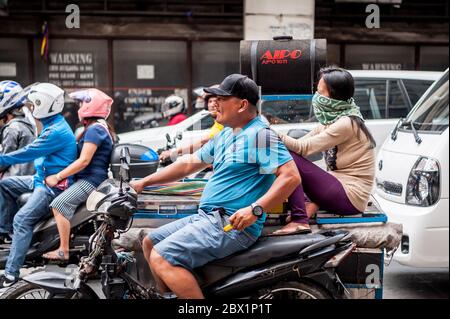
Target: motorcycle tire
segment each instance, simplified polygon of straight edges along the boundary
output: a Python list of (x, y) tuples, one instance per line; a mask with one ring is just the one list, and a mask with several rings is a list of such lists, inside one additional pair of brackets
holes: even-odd
[(262, 291), (255, 296), (258, 299), (324, 299), (332, 299), (331, 295), (324, 289), (318, 285), (314, 283), (310, 282), (301, 282), (291, 281), (289, 282), (282, 282)]
[[(40, 287), (30, 283), (24, 281), (20, 281), (15, 284), (0, 294), (0, 299), (52, 299), (48, 291)], [(65, 299), (98, 299), (98, 297), (92, 294), (87, 291), (79, 291), (71, 295), (67, 295)], [(59, 295), (58, 298), (62, 298)]]

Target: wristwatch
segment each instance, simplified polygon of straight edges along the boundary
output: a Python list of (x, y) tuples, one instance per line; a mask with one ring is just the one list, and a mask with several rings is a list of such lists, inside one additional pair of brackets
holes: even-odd
[(263, 216), (264, 211), (262, 206), (255, 202), (256, 203), (251, 204), (252, 211), (253, 215), (259, 218), (262, 216)]

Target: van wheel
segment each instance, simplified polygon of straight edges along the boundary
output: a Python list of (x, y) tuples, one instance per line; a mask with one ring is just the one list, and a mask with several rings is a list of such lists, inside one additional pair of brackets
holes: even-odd
[(329, 293), (322, 288), (315, 284), (310, 282), (298, 282), (293, 281), (289, 282), (282, 282), (265, 290), (261, 290), (259, 294), (255, 297), (258, 299), (286, 299), (290, 300), (297, 299), (332, 299)]

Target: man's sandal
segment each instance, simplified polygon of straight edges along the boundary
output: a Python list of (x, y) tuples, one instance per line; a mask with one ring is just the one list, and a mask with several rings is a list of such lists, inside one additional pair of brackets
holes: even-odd
[(303, 225), (299, 225), (293, 230), (284, 230), (280, 229), (272, 233), (267, 235), (268, 236), (285, 236), (290, 235), (307, 234), (311, 233), (311, 229), (309, 227), (301, 226)]

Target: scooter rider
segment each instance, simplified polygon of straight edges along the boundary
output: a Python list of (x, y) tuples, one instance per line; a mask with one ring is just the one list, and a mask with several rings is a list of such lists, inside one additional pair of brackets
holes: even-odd
[[(239, 74), (233, 74), (224, 79), (219, 88), (205, 90), (218, 97), (217, 121), (227, 127), (194, 154), (183, 157), (163, 170), (130, 184), (137, 192), (141, 192), (145, 186), (176, 181), (195, 172), (200, 171), (213, 164), (215, 173), (209, 180), (202, 194), (199, 213), (163, 226), (151, 232), (143, 241), (144, 256), (149, 264), (160, 292), (172, 291), (180, 298), (204, 298), (203, 294), (191, 270), (216, 259), (223, 258), (236, 252), (250, 248), (261, 234), (265, 218), (264, 212), (283, 201), (300, 183), (299, 173), (287, 150), (276, 135), (260, 117), (256, 105), (259, 99), (257, 84), (247, 77)], [(225, 232), (223, 227), (231, 223), (233, 230)]]
[(43, 254), (44, 259), (63, 261), (69, 260), (70, 220), (73, 216), (78, 206), (86, 201), (91, 193), (108, 177), (108, 169), (114, 142), (111, 132), (106, 121), (111, 111), (111, 107), (113, 100), (103, 92), (94, 88), (85, 90), (77, 91), (70, 94), (73, 99), (80, 102), (80, 107), (78, 111), (78, 117), (84, 128), (83, 132), (78, 139), (78, 148), (79, 158), (69, 166), (57, 174), (46, 177), (46, 184), (52, 187), (56, 185), (61, 181), (70, 176), (74, 176), (76, 180), (74, 184), (55, 199), (50, 206), (54, 215), (60, 237), (60, 247), (54, 251)]
[[(77, 154), (75, 137), (68, 124), (61, 115), (64, 105), (64, 90), (50, 83), (40, 83), (23, 90), (30, 105), (34, 117), (42, 122), (43, 126), (42, 132), (34, 142), (19, 150), (5, 155), (0, 155), (0, 166), (6, 166), (34, 161), (36, 172), (35, 176), (9, 177), (0, 181), (0, 233), (7, 233), (13, 231), (12, 242), (8, 259), (5, 269), (5, 274), (0, 277), (0, 289), (10, 286), (18, 281), (19, 274), (31, 241), (35, 225), (44, 217), (50, 213), (49, 206), (53, 199), (72, 184), (71, 178), (62, 181), (54, 187), (50, 187), (45, 184), (45, 178), (50, 175), (56, 174), (69, 165), (75, 160)], [(18, 209), (17, 200), (21, 195), (32, 192), (30, 199), (22, 208)]]
[(185, 103), (183, 98), (177, 95), (171, 95), (164, 100), (166, 101), (162, 104), (161, 111), (164, 118), (169, 118), (168, 126), (175, 125), (183, 121), (187, 118), (184, 113), (185, 107)]
[[(191, 144), (184, 146), (177, 147), (176, 149), (170, 150), (165, 151), (160, 154), (160, 160), (164, 162), (169, 158), (175, 160), (178, 156), (186, 154), (191, 154), (199, 149), (213, 138), (224, 129), (224, 126), (215, 120), (213, 125), (210, 129), (209, 133), (205, 135), (199, 140)], [(207, 106), (207, 110), (209, 111), (212, 118), (216, 119), (217, 115), (217, 97), (209, 93), (204, 95), (204, 100)], [(218, 87), (218, 85), (216, 85), (211, 88)]]
[[(4, 125), (0, 130), (0, 155), (10, 153), (24, 147), (32, 142), (35, 138), (35, 130), (32, 124), (26, 118), (22, 109), (24, 105), (22, 99), (17, 100), (18, 95), (22, 94), (23, 88), (16, 82), (7, 80), (0, 82), (0, 124), (2, 121)], [(35, 173), (34, 167), (33, 163), (25, 163), (23, 164), (17, 164), (6, 167), (0, 167), (0, 179), (10, 176), (20, 176), (31, 175)]]
[[(291, 219), (287, 225), (273, 234), (281, 235), (310, 232), (309, 217), (320, 209), (339, 215), (352, 215), (359, 214), (365, 211), (373, 188), (375, 172), (375, 141), (365, 124), (359, 108), (355, 103), (353, 97), (355, 89), (353, 76), (346, 70), (334, 67), (327, 67), (320, 70), (317, 92), (314, 96), (312, 103), (314, 112), (320, 124), (308, 134), (297, 140), (283, 134), (278, 134), (289, 150), (299, 170), (302, 182), (288, 199), (291, 209)], [(320, 152), (324, 152), (327, 172), (320, 168), (303, 157)]]

